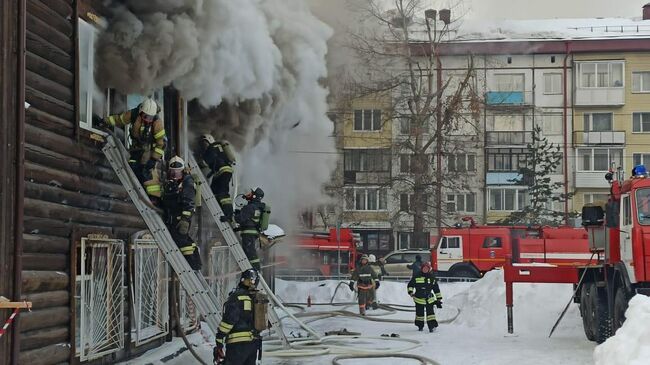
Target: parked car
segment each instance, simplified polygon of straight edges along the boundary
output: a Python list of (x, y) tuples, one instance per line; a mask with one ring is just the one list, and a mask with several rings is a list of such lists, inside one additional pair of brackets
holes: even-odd
[(387, 271), (389, 276), (411, 276), (413, 271), (406, 266), (414, 262), (417, 255), (421, 255), (422, 262), (430, 261), (431, 255), (430, 250), (426, 249), (404, 249), (402, 250), (394, 251), (386, 255), (384, 258), (386, 262), (384, 266), (385, 270)]

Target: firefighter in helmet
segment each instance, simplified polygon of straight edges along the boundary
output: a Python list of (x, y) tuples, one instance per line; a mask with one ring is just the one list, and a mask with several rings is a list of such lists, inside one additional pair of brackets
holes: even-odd
[(109, 116), (102, 121), (102, 125), (125, 127), (130, 124), (129, 136), (131, 141), (129, 163), (140, 182), (144, 187), (152, 202), (157, 203), (161, 196), (160, 173), (161, 167), (160, 163), (166, 147), (166, 136), (163, 122), (158, 104), (152, 98), (147, 98), (135, 108), (119, 114)]
[(211, 170), (207, 178), (213, 177), (211, 184), (211, 189), (218, 201), (224, 214), (220, 219), (226, 223), (232, 221), (233, 211), (233, 203), (229, 191), (229, 186), (233, 173), (233, 165), (235, 165), (235, 158), (229, 143), (226, 141), (216, 141), (212, 135), (208, 134), (201, 135), (199, 143), (200, 157), (204, 164)]
[(353, 292), (355, 283), (356, 281), (359, 310), (360, 315), (365, 315), (367, 307), (377, 308), (374, 302), (374, 290), (379, 287), (379, 282), (377, 279), (377, 275), (373, 268), (369, 264), (369, 257), (365, 254), (360, 257), (360, 265), (353, 270), (351, 280), (349, 283), (349, 287)]
[(214, 364), (236, 365), (256, 365), (261, 342), (255, 326), (254, 300), (258, 275), (254, 269), (248, 269), (242, 273), (239, 284), (236, 289), (231, 292), (224, 306), (223, 315), (216, 336), (216, 346), (213, 351), (214, 359)]
[(169, 161), (168, 166), (167, 178), (164, 185), (164, 192), (162, 197), (163, 217), (165, 223), (172, 237), (193, 270), (201, 270), (201, 262), (197, 245), (189, 234), (190, 227), (195, 208), (195, 203), (196, 191), (194, 181), (191, 175), (187, 169), (184, 161), (180, 157), (176, 156)]
[(407, 286), (408, 294), (414, 299), (416, 310), (415, 324), (421, 332), (423, 329), (426, 320), (429, 332), (433, 332), (438, 325), (433, 307), (435, 303), (437, 308), (442, 308), (442, 296), (435, 275), (433, 274), (430, 262), (424, 262), (421, 267), (420, 272), (412, 277)]
[(254, 190), (250, 189), (242, 196), (249, 202), (240, 210), (235, 211), (235, 221), (240, 225), (236, 230), (241, 232), (241, 240), (243, 249), (253, 268), (260, 271), (260, 260), (257, 254), (256, 246), (256, 242), (259, 238), (260, 232), (267, 228), (261, 226), (263, 218), (262, 216), (266, 211), (266, 205), (261, 201), (264, 196), (264, 191), (259, 187)]

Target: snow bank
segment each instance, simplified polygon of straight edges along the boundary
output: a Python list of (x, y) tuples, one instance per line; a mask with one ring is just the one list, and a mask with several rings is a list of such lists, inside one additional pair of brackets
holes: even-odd
[(649, 363), (650, 355), (650, 325), (650, 297), (642, 295), (636, 295), (630, 301), (628, 310), (626, 312), (626, 320), (622, 327), (616, 332), (616, 335), (610, 338), (604, 343), (596, 348), (594, 352), (594, 360), (596, 365), (641, 365)]
[[(542, 336), (547, 336), (555, 321), (572, 295), (572, 286), (567, 284), (535, 284), (522, 283), (514, 285), (514, 324), (515, 332), (521, 334), (534, 334)], [(501, 333), (507, 331), (507, 323), (504, 276), (502, 270), (495, 270), (488, 273), (480, 280), (472, 284), (466, 292), (447, 302), (461, 308), (461, 314), (454, 323), (474, 328)], [(571, 315), (576, 316), (578, 306), (572, 305), (567, 316)], [(574, 327), (580, 325), (579, 321), (564, 322), (564, 326)]]

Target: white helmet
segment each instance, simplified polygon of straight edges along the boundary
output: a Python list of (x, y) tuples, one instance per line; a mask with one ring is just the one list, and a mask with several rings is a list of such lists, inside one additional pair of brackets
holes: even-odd
[(368, 257), (369, 264), (370, 263), (375, 263), (376, 261), (376, 256), (374, 254), (370, 254)]
[(215, 143), (215, 141), (214, 137), (210, 134), (206, 134), (208, 133), (201, 135), (201, 140), (206, 142), (211, 145)]
[(146, 98), (140, 105), (139, 111), (144, 114), (148, 116), (153, 117), (158, 113), (158, 106), (156, 102), (152, 99), (150, 98)]
[(181, 180), (183, 176), (183, 172), (185, 169), (185, 163), (183, 159), (178, 156), (174, 156), (174, 157), (170, 159), (168, 166), (168, 178), (176, 180)]

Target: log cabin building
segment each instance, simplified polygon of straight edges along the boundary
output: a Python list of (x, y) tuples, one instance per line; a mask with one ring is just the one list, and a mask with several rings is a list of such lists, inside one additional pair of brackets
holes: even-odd
[[(93, 42), (107, 12), (100, 0), (6, 0), (0, 5), (2, 72), (0, 79), (0, 177), (0, 295), (15, 300), (28, 300), (34, 303), (32, 311), (22, 311), (5, 336), (0, 338), (0, 365), (15, 364), (45, 365), (52, 364), (107, 364), (133, 357), (162, 344), (170, 338), (172, 329), (168, 267), (155, 246), (145, 239), (133, 243), (132, 235), (146, 227), (100, 150), (91, 116), (93, 112), (102, 115), (120, 112), (139, 103), (142, 95), (121, 95), (113, 90), (95, 91)], [(177, 92), (170, 88), (155, 93), (155, 98), (163, 105), (169, 152), (178, 153), (183, 147), (181, 140), (184, 107)], [(0, 321), (4, 322), (12, 312), (8, 310), (0, 310)], [(193, 322), (183, 312), (181, 320), (187, 329)]]

